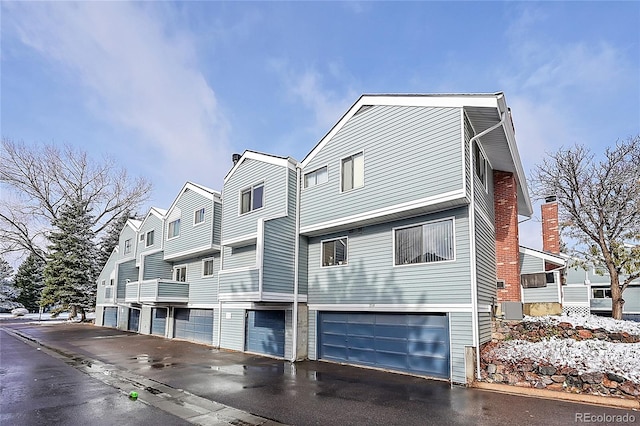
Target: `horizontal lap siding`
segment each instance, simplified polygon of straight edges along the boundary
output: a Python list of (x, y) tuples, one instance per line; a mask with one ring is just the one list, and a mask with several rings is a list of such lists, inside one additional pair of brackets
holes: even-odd
[(299, 247), (298, 270), (298, 278), (299, 294), (308, 294), (308, 241), (307, 237), (301, 236), (299, 238)]
[(295, 236), (295, 220), (290, 216), (287, 217), (266, 221), (264, 225), (263, 286), (263, 291), (268, 292), (289, 293), (293, 293), (294, 279), (294, 262)]
[[(220, 265), (220, 254), (217, 253), (212, 256), (208, 256), (200, 258), (196, 261), (191, 263), (188, 268), (187, 282), (189, 282), (189, 299), (190, 303), (203, 304), (217, 303), (218, 281), (218, 276)], [(203, 259), (213, 259), (214, 276), (203, 277)]]
[[(328, 166), (328, 182), (301, 190), (301, 227), (308, 226), (357, 214), (363, 214), (375, 209), (391, 206), (456, 190), (463, 190), (463, 160), (460, 109), (453, 108), (400, 107), (392, 106), (375, 106), (366, 111), (353, 117), (326, 145), (305, 168), (304, 173), (324, 166)], [(344, 193), (340, 193), (340, 179), (341, 159), (364, 150), (364, 187)]]
[(222, 204), (219, 202), (214, 202), (213, 231), (213, 245), (220, 245), (221, 241), (221, 235), (222, 213)]
[(248, 270), (241, 270), (225, 273), (219, 275), (219, 289), (220, 293), (236, 293), (255, 292), (259, 291), (259, 271), (256, 269), (250, 269)]
[[(97, 304), (105, 303), (105, 295), (104, 293), (107, 287), (109, 287), (111, 277), (114, 272), (117, 255), (114, 251), (111, 254), (99, 275), (97, 281)], [(105, 283), (104, 287), (102, 283), (103, 279)], [(113, 287), (112, 291), (115, 291), (115, 287)]]
[(240, 351), (244, 351), (245, 321), (245, 311), (241, 309), (225, 308), (223, 305), (221, 319), (221, 334), (220, 347), (222, 348)]
[(523, 296), (524, 303), (539, 303), (560, 302), (559, 298), (558, 287), (558, 283), (549, 283), (546, 287), (536, 288), (522, 288)]
[(249, 246), (230, 248), (232, 247), (224, 247), (224, 253), (223, 266), (224, 270), (248, 267), (252, 267), (256, 265), (256, 245), (249, 245)]
[(126, 281), (128, 280), (132, 282), (138, 281), (138, 269), (135, 265), (135, 260), (132, 260), (118, 264), (118, 268), (117, 289), (117, 298), (125, 298)]
[[(262, 218), (268, 218), (283, 215), (286, 209), (287, 180), (284, 167), (247, 158), (224, 184), (223, 198), (222, 231), (223, 241), (230, 240), (257, 233), (257, 219)], [(263, 208), (240, 215), (240, 194), (242, 190), (264, 181), (264, 199)]]
[(521, 274), (539, 273), (545, 271), (544, 261), (537, 257), (528, 254), (520, 253), (520, 268)]
[(317, 360), (317, 311), (313, 310), (309, 310), (308, 313), (308, 358), (311, 360)]
[[(213, 213), (212, 200), (187, 188), (179, 198), (175, 204), (175, 208), (179, 209), (181, 215), (177, 216), (174, 210), (166, 221), (165, 226), (165, 235), (168, 235), (168, 227), (170, 222), (180, 216), (180, 232), (179, 236), (165, 241), (165, 256), (169, 257), (174, 254), (181, 253), (198, 248), (211, 246), (212, 241), (213, 217)], [(195, 211), (205, 207), (205, 221), (197, 225), (194, 225), (194, 217)]]
[(158, 298), (167, 298), (171, 299), (189, 297), (189, 285), (182, 283), (178, 284), (169, 282), (158, 282)]
[[(163, 224), (162, 220), (153, 214), (150, 214), (144, 222), (139, 230), (138, 235), (136, 254), (136, 258), (139, 258), (139, 255), (147, 251), (159, 249), (162, 245), (163, 231)], [(147, 247), (146, 242), (146, 233), (152, 230), (154, 231), (153, 244)], [(144, 235), (144, 240), (140, 241), (140, 235)]]
[(623, 293), (623, 299), (625, 300), (625, 304), (623, 306), (623, 312), (627, 312), (640, 313), (640, 287), (628, 287)]
[(493, 228), (486, 220), (483, 216), (476, 214), (475, 224), (476, 254), (476, 273), (478, 300), (478, 305), (490, 305), (494, 303), (496, 299), (496, 268), (495, 245), (495, 233)]
[[(125, 225), (119, 238), (119, 242), (118, 259), (121, 260), (135, 258), (135, 251), (138, 237), (136, 232), (129, 226)], [(125, 240), (131, 240), (131, 250), (129, 253), (125, 253)]]
[(583, 303), (587, 304), (590, 288), (591, 287), (584, 285), (580, 286), (563, 286), (563, 302), (572, 303)]
[(171, 263), (164, 261), (164, 252), (158, 252), (143, 257), (144, 263), (143, 280), (156, 279), (156, 278), (171, 279), (172, 277), (172, 267)]
[(472, 317), (472, 313), (460, 312), (454, 312), (449, 314), (449, 318), (451, 334), (450, 338), (451, 344), (451, 357), (452, 375), (451, 380), (455, 383), (466, 383), (465, 364), (465, 346), (473, 346)]
[(492, 336), (492, 324), (491, 313), (487, 312), (478, 312), (479, 326), (479, 340), (480, 344), (486, 343), (491, 340)]
[[(360, 232), (331, 234), (326, 236), (310, 238), (308, 266), (309, 270), (309, 303), (379, 303), (392, 304), (471, 303), (467, 208), (461, 208), (453, 210), (411, 219), (363, 228)], [(393, 238), (392, 227), (409, 225), (452, 216), (455, 216), (456, 262), (431, 263), (394, 267)], [(323, 239), (348, 236), (348, 265), (320, 268), (321, 243)]]

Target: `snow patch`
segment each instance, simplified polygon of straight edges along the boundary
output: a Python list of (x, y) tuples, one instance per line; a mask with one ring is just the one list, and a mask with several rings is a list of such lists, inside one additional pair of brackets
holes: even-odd
[(640, 323), (632, 321), (618, 320), (611, 318), (592, 315), (587, 316), (579, 315), (562, 315), (560, 316), (543, 316), (539, 317), (525, 316), (523, 321), (530, 322), (540, 322), (549, 325), (556, 325), (561, 322), (571, 323), (574, 327), (579, 326), (589, 329), (596, 329), (600, 328), (612, 332), (626, 332), (632, 335), (640, 335)]

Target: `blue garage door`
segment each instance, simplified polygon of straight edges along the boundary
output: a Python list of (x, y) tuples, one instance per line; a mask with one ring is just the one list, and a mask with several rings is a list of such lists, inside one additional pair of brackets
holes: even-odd
[(103, 325), (106, 327), (111, 327), (116, 328), (117, 326), (117, 316), (118, 308), (116, 307), (105, 307), (104, 310), (103, 321)]
[(165, 336), (166, 324), (167, 312), (167, 308), (152, 308), (151, 313), (151, 334)]
[(211, 344), (213, 340), (213, 310), (207, 309), (196, 309), (176, 308), (174, 311), (174, 337)]
[(285, 311), (275, 310), (249, 310), (247, 317), (246, 350), (252, 352), (284, 357), (285, 347)]
[(139, 327), (140, 311), (141, 310), (133, 308), (129, 308), (128, 325), (128, 331), (139, 332)]
[(319, 314), (318, 346), (320, 359), (370, 366), (413, 373), (441, 378), (449, 378), (449, 342), (448, 319), (445, 314), (396, 314), (323, 312)]

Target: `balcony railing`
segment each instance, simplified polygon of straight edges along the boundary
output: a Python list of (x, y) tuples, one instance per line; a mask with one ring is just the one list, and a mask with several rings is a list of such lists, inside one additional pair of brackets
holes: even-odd
[(189, 283), (185, 282), (163, 279), (155, 279), (136, 282), (131, 282), (126, 285), (125, 302), (130, 303), (157, 303), (161, 302), (174, 303), (184, 303), (188, 302), (189, 296)]

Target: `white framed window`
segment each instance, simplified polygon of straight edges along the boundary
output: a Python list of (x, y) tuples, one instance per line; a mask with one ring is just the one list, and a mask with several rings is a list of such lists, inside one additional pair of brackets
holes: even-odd
[(605, 298), (611, 298), (611, 291), (610, 289), (602, 288), (592, 288), (592, 298), (600, 299)]
[(205, 222), (205, 207), (195, 210), (194, 215), (194, 225), (197, 225)]
[(114, 278), (110, 279), (110, 283), (109, 284), (110, 286), (114, 286), (114, 279), (112, 279)]
[(145, 237), (145, 235), (144, 234), (140, 234), (139, 239), (140, 242), (144, 241)]
[(364, 152), (359, 152), (341, 160), (340, 165), (341, 183), (340, 187), (343, 192), (350, 191), (364, 186)]
[(475, 141), (473, 149), (475, 174), (482, 183), (486, 192), (488, 189), (488, 177), (487, 175), (489, 167), (488, 168), (488, 163), (478, 143)]
[(348, 261), (348, 241), (347, 237), (343, 237), (330, 240), (322, 241), (321, 256), (321, 263), (322, 267), (329, 267), (334, 266), (347, 265)]
[(155, 234), (154, 230), (151, 230), (146, 233), (146, 238), (145, 247), (149, 247), (153, 245), (154, 243), (154, 234)]
[(262, 182), (252, 186), (241, 191), (241, 199), (240, 214), (244, 214), (262, 208), (264, 204), (264, 182)]
[(202, 269), (203, 271), (202, 276), (205, 277), (209, 277), (214, 275), (214, 260), (215, 259), (212, 258), (208, 259), (204, 259), (202, 262)]
[(132, 242), (131, 239), (128, 239), (124, 241), (124, 254), (129, 254), (131, 251), (132, 246)]
[(106, 285), (106, 280), (102, 279), (104, 280), (101, 280), (101, 285), (104, 286)]
[(167, 239), (175, 238), (176, 237), (180, 235), (180, 218), (177, 219), (169, 223), (168, 228), (168, 232)]
[(305, 174), (304, 177), (304, 188), (306, 188), (318, 185), (324, 183), (328, 181), (328, 173), (327, 166), (325, 166)]
[(454, 218), (450, 218), (394, 229), (394, 266), (404, 265), (427, 263), (431, 263), (455, 260)]
[(180, 266), (175, 266), (173, 270), (173, 278), (175, 281), (186, 282), (187, 275), (187, 266), (185, 265), (178, 265)]

